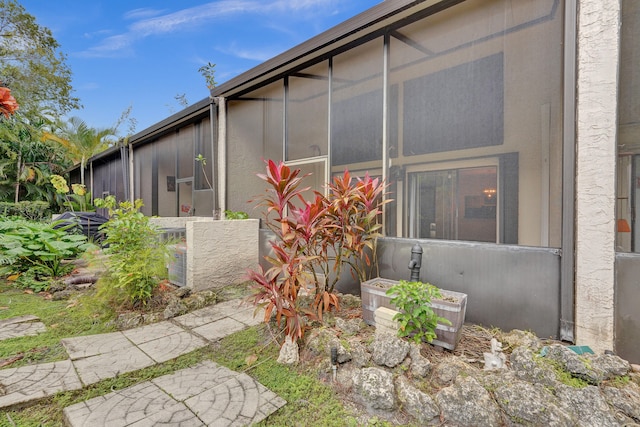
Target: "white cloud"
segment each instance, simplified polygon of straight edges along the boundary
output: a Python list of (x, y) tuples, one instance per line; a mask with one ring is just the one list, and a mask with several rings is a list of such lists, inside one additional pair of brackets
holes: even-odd
[(333, 7), (339, 1), (333, 0), (278, 0), (273, 3), (273, 7), (282, 10), (293, 10), (295, 11), (308, 9), (319, 8)]
[(89, 82), (81, 84), (78, 88), (80, 90), (85, 90), (90, 91), (98, 89), (101, 87), (97, 82)]
[[(148, 8), (134, 9), (124, 14), (124, 19), (133, 21), (125, 33), (108, 37), (98, 44), (78, 55), (86, 57), (102, 57), (129, 56), (133, 53), (132, 48), (135, 41), (146, 37), (189, 30), (202, 25), (214, 23), (216, 19), (227, 17), (236, 17), (244, 14), (265, 15), (270, 17), (264, 25), (282, 31), (283, 25), (277, 22), (289, 22), (294, 11), (296, 19), (314, 20), (318, 9), (334, 8), (339, 2), (335, 0), (220, 0), (162, 15), (162, 10)], [(265, 60), (273, 56), (273, 49), (259, 51), (237, 50), (230, 53), (245, 59)]]
[(131, 46), (133, 40), (129, 34), (123, 34), (119, 35), (111, 36), (105, 39), (99, 44), (84, 51), (77, 54), (77, 56), (84, 57), (122, 57), (131, 56), (133, 53)]
[(210, 22), (223, 16), (256, 11), (263, 3), (253, 1), (235, 0), (223, 0), (225, 1), (213, 2), (164, 15), (139, 21), (131, 25), (130, 30), (131, 32), (143, 37), (151, 35), (160, 34), (177, 31)]
[(143, 19), (153, 17), (162, 14), (165, 10), (154, 9), (148, 8), (139, 8), (126, 12), (124, 15), (124, 19), (129, 20)]
[(274, 22), (270, 21), (266, 23), (265, 24), (265, 28), (284, 34), (293, 39), (295, 39), (299, 38), (299, 33), (291, 28), (281, 24)]
[(261, 62), (265, 61), (275, 56), (283, 51), (284, 49), (275, 47), (261, 48), (256, 48), (248, 49), (239, 47), (235, 42), (226, 47), (215, 47), (216, 50), (222, 53), (240, 58)]
[(91, 39), (99, 37), (105, 36), (112, 33), (112, 30), (97, 30), (99, 31), (89, 32), (85, 32), (82, 36), (86, 39)]

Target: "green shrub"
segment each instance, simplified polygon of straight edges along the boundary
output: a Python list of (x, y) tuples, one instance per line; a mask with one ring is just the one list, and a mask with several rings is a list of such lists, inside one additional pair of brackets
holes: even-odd
[(100, 228), (106, 233), (106, 239), (102, 242), (107, 245), (105, 251), (109, 256), (107, 264), (110, 281), (114, 287), (121, 289), (125, 292), (132, 304), (146, 304), (161, 280), (166, 279), (167, 275), (166, 263), (170, 254), (167, 243), (163, 243), (160, 238), (161, 233), (159, 229), (149, 223), (149, 218), (143, 215), (139, 210), (143, 205), (142, 200), (137, 200), (133, 203), (127, 201), (116, 204), (114, 196), (109, 196), (103, 200), (98, 198), (94, 202), (96, 207), (104, 207), (109, 209), (110, 220)]
[(248, 219), (249, 215), (245, 212), (241, 211), (237, 211), (225, 210), (225, 219), (232, 220), (239, 220)]
[(0, 217), (18, 216), (30, 220), (37, 221), (41, 221), (50, 219), (51, 213), (49, 203), (44, 201), (23, 201), (16, 203), (0, 202)]
[(35, 282), (40, 277), (58, 277), (67, 273), (70, 268), (62, 263), (63, 259), (75, 258), (88, 247), (85, 236), (76, 234), (70, 234), (66, 232), (68, 226), (63, 226), (59, 228), (53, 228), (61, 225), (62, 222), (44, 223), (15, 218), (0, 218), (0, 275), (7, 275), (13, 273), (24, 273), (28, 272)]
[(92, 202), (91, 192), (88, 192), (84, 184), (71, 183), (71, 191), (65, 178), (56, 174), (50, 176), (50, 181), (56, 190), (59, 205), (64, 209), (68, 209), (74, 212), (78, 211), (83, 212), (94, 212), (96, 209)]
[(398, 321), (400, 326), (398, 334), (401, 337), (409, 336), (416, 343), (420, 343), (424, 341), (430, 342), (437, 337), (435, 331), (438, 322), (451, 325), (450, 321), (437, 315), (431, 308), (431, 301), (435, 298), (442, 298), (440, 291), (437, 287), (428, 283), (416, 282), (412, 282), (401, 280), (399, 283), (393, 286), (387, 291), (387, 295), (392, 296), (390, 302), (397, 307), (399, 313), (394, 316), (394, 320)]

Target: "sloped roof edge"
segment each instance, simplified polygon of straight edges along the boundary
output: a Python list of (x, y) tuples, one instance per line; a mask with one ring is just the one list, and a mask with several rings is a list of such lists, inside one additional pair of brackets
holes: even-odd
[(257, 81), (262, 77), (275, 70), (302, 58), (310, 54), (333, 44), (347, 37), (363, 30), (378, 22), (382, 21), (402, 12), (418, 4), (427, 2), (432, 4), (437, 2), (426, 0), (386, 0), (369, 9), (294, 47), (233, 78), (212, 89), (210, 93), (212, 97), (231, 95), (239, 88), (253, 81)]
[[(231, 95), (240, 88), (254, 82), (258, 84), (261, 78), (274, 71), (338, 42), (375, 24), (423, 3), (428, 4), (445, 3), (447, 0), (385, 0), (377, 5), (288, 50), (233, 78), (212, 89), (209, 96), (129, 137), (129, 144), (137, 145), (143, 143), (148, 142), (153, 135), (160, 134), (172, 128), (197, 116), (203, 115), (209, 108), (213, 97)], [(92, 157), (89, 161), (99, 160), (114, 155), (119, 151), (117, 146), (108, 149)], [(80, 166), (74, 166), (72, 170)]]

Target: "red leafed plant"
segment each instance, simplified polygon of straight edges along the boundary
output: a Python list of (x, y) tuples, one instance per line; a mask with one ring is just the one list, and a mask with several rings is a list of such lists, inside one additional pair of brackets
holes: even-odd
[[(373, 179), (367, 175), (362, 179), (353, 179), (347, 170), (328, 185), (329, 196), (314, 192), (314, 200), (306, 201), (302, 194), (310, 189), (301, 185), (306, 176), (298, 169), (292, 169), (284, 164), (268, 160), (265, 174), (257, 175), (268, 184), (265, 194), (260, 197), (258, 205), (264, 208), (266, 224), (274, 233), (276, 238), (271, 244), (274, 256), (265, 258), (273, 266), (266, 271), (249, 271), (249, 278), (254, 281), (257, 290), (254, 302), (265, 307), (265, 321), (269, 320), (274, 310), (278, 325), (285, 316), (285, 333), (293, 339), (302, 338), (305, 329), (304, 316), (314, 320), (322, 320), (323, 313), (339, 307), (339, 302), (334, 290), (344, 265), (350, 266), (353, 276), (363, 282), (372, 268), (375, 257), (375, 242), (381, 227), (378, 220), (381, 213), (382, 199), (385, 186), (379, 179)], [(302, 287), (315, 294), (309, 309), (299, 307), (298, 294)]]
[(11, 95), (11, 91), (8, 87), (0, 86), (0, 114), (3, 114), (7, 119), (11, 115), (15, 113), (15, 112), (19, 107), (17, 102), (15, 98)]

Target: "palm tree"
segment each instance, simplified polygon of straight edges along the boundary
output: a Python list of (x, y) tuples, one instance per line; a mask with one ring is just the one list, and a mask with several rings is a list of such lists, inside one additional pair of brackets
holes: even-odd
[(114, 142), (111, 138), (116, 136), (117, 128), (93, 128), (87, 125), (83, 120), (78, 117), (71, 117), (63, 128), (61, 134), (63, 138), (56, 138), (57, 141), (63, 144), (68, 150), (70, 159), (75, 162), (80, 164), (81, 184), (85, 185), (85, 170), (88, 159), (108, 148), (110, 144)]

